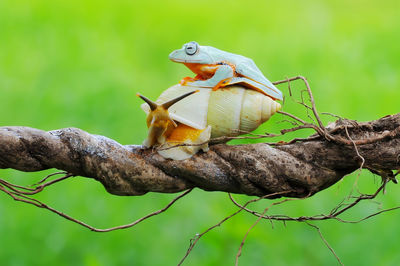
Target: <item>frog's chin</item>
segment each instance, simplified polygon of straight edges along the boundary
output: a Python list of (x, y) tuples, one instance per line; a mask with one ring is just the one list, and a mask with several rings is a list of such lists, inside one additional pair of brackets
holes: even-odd
[(179, 63), (200, 63), (203, 61), (201, 60), (192, 60), (176, 59), (170, 58), (171, 61)]

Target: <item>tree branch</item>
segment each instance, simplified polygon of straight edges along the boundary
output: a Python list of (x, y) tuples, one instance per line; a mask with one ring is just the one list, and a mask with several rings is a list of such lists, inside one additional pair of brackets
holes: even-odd
[(90, 134), (77, 128), (69, 128), (46, 132), (41, 130), (25, 127), (0, 127), (0, 168), (11, 168), (28, 172), (56, 168), (72, 174), (96, 179), (102, 183), (109, 193), (120, 195), (141, 195), (151, 191), (155, 192), (172, 193), (197, 187), (208, 191), (221, 191), (261, 196), (284, 191), (291, 191), (284, 195), (280, 194), (274, 196), (304, 197), (325, 189), (361, 166), (375, 173), (384, 173), (390, 177), (393, 170), (400, 169), (400, 113), (365, 123), (358, 123), (340, 119), (335, 123), (323, 128), (329, 138), (318, 135), (288, 143), (276, 143), (274, 147), (263, 143), (232, 146), (221, 144), (211, 146), (209, 152), (198, 154), (190, 159), (182, 161), (166, 160), (153, 150), (145, 150), (136, 145), (122, 145), (106, 137)]

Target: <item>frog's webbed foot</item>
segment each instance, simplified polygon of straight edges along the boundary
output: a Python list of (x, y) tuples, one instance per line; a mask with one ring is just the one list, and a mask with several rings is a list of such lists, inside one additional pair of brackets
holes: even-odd
[(191, 83), (195, 81), (195, 78), (189, 77), (184, 77), (184, 78), (180, 80), (179, 84), (183, 86), (185, 86), (189, 84), (187, 83)]
[(231, 82), (232, 78), (228, 78), (221, 80), (218, 84), (213, 87), (212, 90), (215, 91), (219, 89), (220, 88), (222, 88), (231, 84)]
[(201, 79), (199, 75), (196, 75), (194, 78), (190, 77), (184, 77), (184, 78), (180, 80), (179, 84), (183, 86), (185, 86), (189, 84), (190, 83), (192, 83)]

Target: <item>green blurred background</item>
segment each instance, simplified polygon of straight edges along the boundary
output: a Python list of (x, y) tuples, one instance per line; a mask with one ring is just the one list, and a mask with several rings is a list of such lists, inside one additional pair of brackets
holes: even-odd
[[(271, 81), (302, 74), (309, 79), (320, 111), (362, 121), (377, 119), (385, 115), (399, 112), (400, 36), (399, 1), (261, 1), (115, 1), (17, 1), (0, 0), (0, 126), (22, 125), (48, 130), (66, 127), (78, 127), (91, 133), (105, 135), (123, 144), (140, 144), (146, 135), (145, 114), (138, 108), (142, 102), (134, 95), (138, 92), (155, 99), (161, 92), (184, 76), (193, 76), (185, 66), (168, 61), (168, 53), (191, 40), (252, 58)], [(0, 261), (2, 265), (175, 265), (185, 253), (191, 238), (236, 210), (225, 193), (195, 191), (166, 212), (131, 229), (106, 233), (95, 233), (41, 209), (15, 202), (0, 193)], [(175, 196), (150, 193), (141, 197), (119, 197), (108, 194), (99, 183), (83, 178), (75, 178), (61, 183), (42, 193), (38, 198), (73, 216), (98, 227), (109, 227), (129, 222), (163, 206)], [(325, 246), (314, 229), (302, 223), (275, 223), (273, 229), (268, 221), (262, 221), (249, 235), (240, 258), (240, 265), (337, 265), (336, 260)], [(400, 211), (379, 216), (359, 224), (343, 224), (333, 221), (316, 223), (344, 263), (348, 265), (397, 265), (400, 258), (398, 245)], [(232, 265), (241, 240), (255, 217), (243, 213), (206, 235), (198, 244), (186, 261), (186, 265)], [(379, 179), (364, 171), (357, 180), (356, 173), (310, 199), (288, 203), (271, 211), (291, 215), (309, 215), (326, 213), (356, 186), (363, 192), (372, 192), (379, 184)], [(343, 217), (359, 218), (382, 208), (398, 205), (400, 201), (396, 186), (390, 184), (385, 195), (373, 202), (362, 204)], [(21, 173), (10, 170), (0, 170), (0, 177), (21, 184), (33, 184), (50, 171), (39, 173)], [(275, 124), (283, 118), (276, 114), (271, 122), (264, 125), (257, 132), (273, 131), (288, 124)], [(287, 100), (283, 109), (305, 118), (304, 108)], [(305, 87), (298, 81), (292, 84), (296, 92)], [(265, 201), (253, 207), (260, 210), (271, 202)], [(280, 85), (281, 90), (287, 95), (287, 85)], [(332, 117), (324, 116), (324, 122), (333, 121)], [(236, 196), (243, 202), (251, 197)], [(305, 132), (293, 136), (310, 134)]]

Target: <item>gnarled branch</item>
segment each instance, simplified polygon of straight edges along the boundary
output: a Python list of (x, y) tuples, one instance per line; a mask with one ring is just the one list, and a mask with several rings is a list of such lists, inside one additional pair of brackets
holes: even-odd
[(25, 127), (0, 127), (0, 168), (11, 168), (23, 171), (37, 171), (54, 168), (66, 171), (72, 174), (96, 179), (102, 183), (109, 193), (120, 195), (141, 195), (151, 191), (155, 192), (170, 193), (181, 191), (196, 187), (211, 191), (221, 191), (261, 196), (284, 191), (291, 191), (283, 196), (303, 197), (320, 191), (339, 181), (342, 177), (358, 169), (361, 165), (375, 173), (390, 177), (393, 170), (400, 168), (400, 113), (365, 123), (355, 123), (345, 120), (340, 120), (324, 129), (329, 138), (318, 135), (291, 143), (277, 143), (274, 147), (263, 143), (232, 146), (221, 144), (211, 146), (209, 152), (197, 154), (193, 158), (182, 161), (166, 160), (153, 150), (146, 150), (139, 146), (130, 145), (124, 146), (106, 137), (90, 134), (77, 128), (69, 128), (46, 132), (41, 130)]

